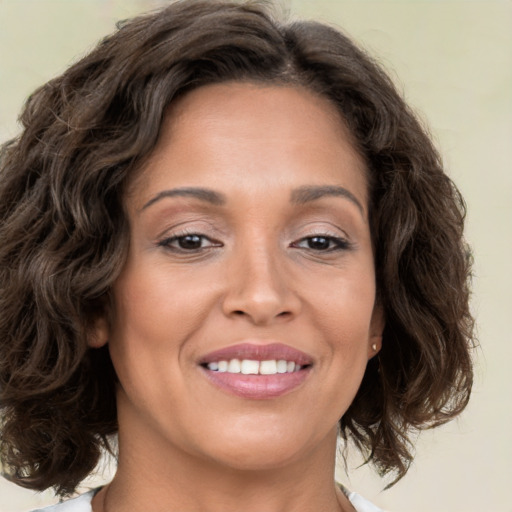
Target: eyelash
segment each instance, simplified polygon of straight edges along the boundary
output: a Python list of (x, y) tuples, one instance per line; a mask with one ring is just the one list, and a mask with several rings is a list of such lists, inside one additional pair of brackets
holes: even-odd
[[(159, 241), (157, 244), (159, 247), (163, 247), (167, 249), (175, 252), (190, 253), (197, 253), (203, 250), (208, 249), (212, 247), (220, 247), (224, 244), (211, 239), (203, 234), (191, 232), (184, 232), (182, 233), (178, 233), (170, 237), (165, 238)], [(178, 244), (186, 238), (192, 238), (199, 239), (202, 241), (207, 240), (212, 244), (206, 247), (187, 248), (181, 247), (176, 247), (171, 244), (177, 242)]]
[(316, 239), (325, 241), (328, 245), (328, 247), (324, 249), (315, 249), (311, 247), (307, 247), (306, 249), (314, 252), (331, 253), (329, 252), (344, 251), (352, 249), (352, 243), (347, 240), (347, 239), (335, 236), (324, 234), (315, 234), (303, 238), (291, 244), (291, 247), (295, 247), (300, 248), (299, 245), (302, 242), (308, 242), (312, 241)]
[[(215, 247), (223, 247), (222, 243), (211, 239), (205, 235), (199, 233), (189, 232), (178, 233), (170, 237), (164, 238), (157, 243), (158, 247), (163, 247), (171, 251), (191, 254), (200, 252)], [(329, 253), (339, 251), (344, 251), (352, 249), (353, 244), (344, 238), (325, 234), (314, 234), (300, 239), (290, 244), (291, 248), (303, 248), (309, 251), (320, 253)], [(198, 247), (191, 247), (187, 248), (182, 246), (178, 247), (171, 245), (175, 243), (180, 244), (187, 238), (194, 239), (194, 242), (200, 242), (209, 241), (211, 245)], [(317, 240), (317, 242), (324, 245), (328, 243), (326, 248), (301, 247), (300, 244), (305, 242), (309, 244), (314, 240)]]

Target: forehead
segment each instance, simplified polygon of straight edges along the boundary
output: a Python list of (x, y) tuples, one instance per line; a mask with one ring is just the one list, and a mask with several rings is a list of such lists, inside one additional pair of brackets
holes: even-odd
[(300, 86), (260, 84), (249, 82), (228, 82), (205, 86), (195, 89), (173, 103), (168, 109), (162, 128), (161, 144), (166, 144), (170, 135), (176, 136), (178, 130), (187, 137), (187, 130), (195, 131), (199, 126), (202, 130), (216, 131), (221, 137), (226, 130), (231, 136), (236, 130), (237, 136), (254, 140), (262, 137), (280, 139), (292, 137), (297, 140), (317, 138), (327, 138), (326, 143), (347, 144), (355, 147), (355, 143), (336, 105), (327, 98)]
[[(335, 105), (331, 101), (304, 88), (299, 87), (234, 82), (206, 86), (193, 90), (172, 104), (167, 111), (156, 148), (133, 183), (132, 192), (150, 188), (152, 193), (174, 181), (174, 186), (201, 186), (205, 181), (220, 184), (229, 175), (229, 184), (248, 187), (279, 178), (296, 182), (300, 185), (328, 184), (334, 180), (360, 181), (366, 189), (366, 172), (363, 160), (356, 149), (351, 135)], [(366, 202), (365, 189), (360, 200)]]

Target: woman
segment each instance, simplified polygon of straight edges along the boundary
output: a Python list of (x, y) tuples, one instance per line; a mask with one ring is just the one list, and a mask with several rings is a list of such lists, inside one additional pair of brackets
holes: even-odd
[(51, 487), (65, 497), (94, 469), (103, 448), (118, 434), (118, 470), (111, 484), (58, 506), (55, 510), (104, 512), (148, 510), (369, 511), (377, 508), (333, 481), (337, 435), (356, 446), (382, 475), (404, 476), (412, 460), (410, 433), (444, 423), (462, 411), (470, 397), (472, 321), (468, 308), (469, 255), (462, 239), (464, 204), (426, 134), (380, 68), (341, 33), (317, 23), (282, 24), (256, 3), (185, 1), (127, 23), (75, 65), (31, 95), (22, 117), (24, 133), (3, 147), (0, 180), (0, 303), (2, 462), (7, 478), (37, 491)]

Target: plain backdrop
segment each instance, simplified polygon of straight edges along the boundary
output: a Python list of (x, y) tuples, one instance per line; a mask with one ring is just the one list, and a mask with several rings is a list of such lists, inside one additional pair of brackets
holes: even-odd
[[(340, 27), (380, 60), (421, 118), (427, 122), (444, 158), (448, 172), (459, 186), (468, 204), (467, 238), (473, 247), (475, 262), (473, 309), (477, 319), (481, 346), (476, 356), (476, 383), (470, 406), (456, 422), (421, 436), (418, 442), (416, 459), (408, 475), (389, 491), (382, 491), (385, 484), (367, 468), (355, 469), (360, 460), (349, 460), (350, 478), (340, 468), (339, 477), (347, 486), (361, 493), (386, 510), (397, 512), (512, 512), (509, 462), (512, 458), (512, 380), (510, 368), (512, 345), (509, 326), (512, 313), (512, 62), (512, 2), (492, 0), (380, 0), (285, 0), (279, 3), (294, 16), (315, 18)], [(36, 87), (62, 71), (102, 37), (113, 30), (115, 21), (166, 4), (156, 0), (0, 0), (0, 142), (18, 134), (17, 115), (28, 94)], [(50, 491), (38, 494), (20, 488), (0, 478), (0, 512), (20, 512), (57, 502)], [(108, 468), (84, 484), (99, 485), (110, 477)]]

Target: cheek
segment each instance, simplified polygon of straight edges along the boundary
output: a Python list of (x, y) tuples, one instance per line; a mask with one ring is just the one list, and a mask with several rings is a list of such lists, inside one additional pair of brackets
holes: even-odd
[(204, 286), (200, 286), (193, 277), (183, 272), (179, 273), (160, 269), (156, 266), (149, 268), (133, 265), (117, 280), (114, 292), (116, 299), (114, 311), (113, 332), (119, 343), (139, 345), (141, 350), (148, 349), (157, 350), (161, 344), (162, 348), (169, 347), (169, 342), (179, 344), (182, 335), (192, 331), (200, 324), (205, 311), (204, 304), (209, 301), (211, 296)]
[(322, 334), (326, 348), (324, 364), (325, 372), (325, 395), (327, 400), (340, 405), (337, 409), (340, 417), (349, 406), (359, 387), (366, 368), (368, 356), (368, 348), (371, 338), (371, 323), (375, 297), (375, 287), (370, 266), (369, 271), (361, 274), (364, 278), (346, 278), (333, 281), (329, 287), (328, 292), (316, 293), (316, 298), (311, 300), (316, 306), (310, 315), (317, 331)]
[(187, 295), (179, 292), (181, 288), (170, 286), (163, 275), (157, 276), (155, 272), (143, 272), (144, 268), (140, 266), (135, 272), (132, 266), (119, 278), (114, 288), (115, 303), (109, 343), (112, 360), (121, 384), (126, 389), (142, 385), (146, 387), (162, 378), (167, 378), (169, 372), (178, 365), (181, 340), (197, 320), (196, 309), (184, 307), (187, 303)]
[(315, 305), (315, 312), (312, 316), (319, 330), (323, 330), (328, 339), (332, 341), (337, 340), (335, 347), (343, 346), (347, 350), (367, 349), (365, 343), (370, 335), (370, 328), (375, 299), (375, 289), (373, 269), (369, 264), (366, 271), (348, 273), (337, 278), (332, 278), (323, 289), (314, 287), (314, 294), (310, 303)]

